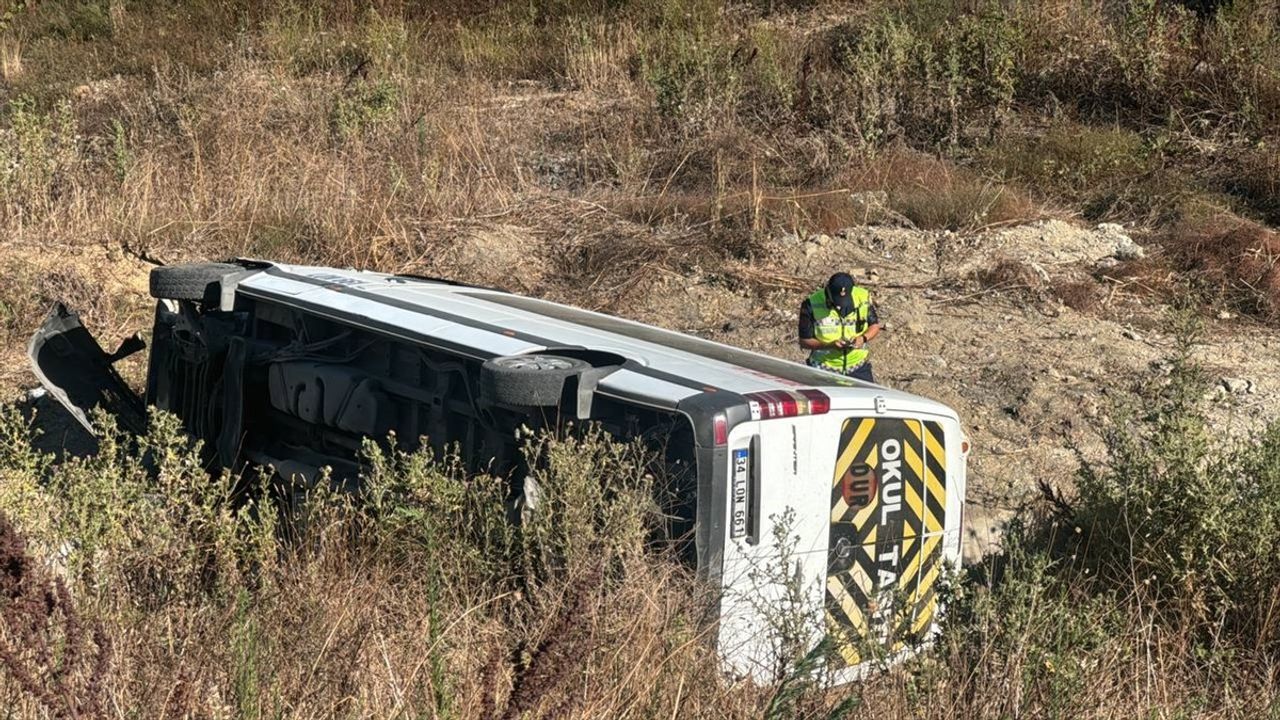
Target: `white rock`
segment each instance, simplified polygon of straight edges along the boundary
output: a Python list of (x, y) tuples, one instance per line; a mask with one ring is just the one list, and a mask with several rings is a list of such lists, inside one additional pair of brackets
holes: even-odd
[(1145, 249), (1133, 240), (1121, 225), (1113, 223), (1102, 223), (1096, 226), (1096, 231), (1113, 244), (1112, 258), (1124, 261), (1142, 259), (1145, 255)]
[(1227, 393), (1234, 394), (1250, 394), (1254, 392), (1254, 384), (1251, 380), (1240, 378), (1224, 378), (1219, 381), (1221, 386)]
[(1139, 260), (1145, 257), (1145, 249), (1126, 236), (1122, 240), (1118, 240), (1113, 253), (1113, 257), (1118, 260), (1125, 261)]

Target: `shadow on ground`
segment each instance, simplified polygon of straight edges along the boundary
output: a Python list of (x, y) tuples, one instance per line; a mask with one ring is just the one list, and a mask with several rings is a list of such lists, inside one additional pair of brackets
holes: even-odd
[(28, 396), (15, 404), (22, 416), (31, 426), (34, 432), (33, 445), (40, 451), (54, 454), (59, 462), (71, 457), (84, 457), (97, 452), (97, 441), (61, 404), (46, 395), (36, 397)]

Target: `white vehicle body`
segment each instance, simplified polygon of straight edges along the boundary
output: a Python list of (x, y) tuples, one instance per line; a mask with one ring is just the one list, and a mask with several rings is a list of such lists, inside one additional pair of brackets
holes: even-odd
[[(241, 319), (247, 343), (260, 343), (306, 316), (471, 364), (514, 355), (592, 352), (615, 358), (577, 387), (576, 417), (587, 419), (622, 408), (644, 408), (688, 419), (688, 455), (697, 461), (697, 489), (693, 521), (698, 575), (720, 591), (716, 643), (728, 670), (764, 680), (776, 671), (780, 639), (770, 630), (781, 612), (804, 612), (814, 644), (825, 635), (832, 637), (834, 680), (853, 680), (873, 660), (907, 653), (932, 635), (939, 615), (935, 592), (939, 575), (960, 561), (967, 444), (955, 412), (932, 400), (816, 370), (807, 366), (607, 315), (499, 291), (378, 273), (241, 261), (244, 271), (225, 276), (200, 312)], [(165, 406), (164, 382), (151, 378), (148, 402)], [(802, 599), (796, 607), (785, 608), (787, 597)], [(271, 333), (255, 330), (272, 322)]]

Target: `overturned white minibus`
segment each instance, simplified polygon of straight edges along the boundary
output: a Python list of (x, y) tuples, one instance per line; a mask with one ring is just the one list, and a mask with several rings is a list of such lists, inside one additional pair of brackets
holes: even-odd
[(728, 670), (761, 678), (774, 670), (779, 637), (768, 631), (785, 598), (801, 598), (813, 641), (831, 638), (833, 680), (851, 680), (872, 660), (898, 657), (927, 640), (937, 625), (939, 576), (960, 559), (967, 442), (954, 411), (934, 401), (663, 329), (538, 299), (432, 279), (244, 260), (156, 268), (151, 277), (151, 294), (158, 298), (145, 399), (129, 389), (111, 365), (143, 346), (135, 339), (106, 354), (69, 310), (59, 305), (31, 341), (31, 362), (44, 385), (88, 428), (86, 410), (100, 404), (140, 431), (146, 404), (176, 413), (221, 466), (269, 465), (305, 475), (327, 466), (338, 476), (357, 477), (361, 439), (395, 434), (458, 448), (476, 467), (511, 466), (518, 454), (513, 429), (552, 418), (595, 421), (621, 438), (663, 432), (668, 462), (686, 469), (671, 513), (671, 535), (688, 537), (687, 556), (705, 581), (720, 591), (713, 635)]

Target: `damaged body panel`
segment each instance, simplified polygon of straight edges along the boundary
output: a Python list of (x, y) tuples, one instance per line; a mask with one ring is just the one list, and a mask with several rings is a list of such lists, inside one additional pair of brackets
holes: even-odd
[(52, 310), (30, 340), (28, 352), (32, 368), (42, 385), (91, 434), (94, 430), (88, 413), (98, 407), (115, 416), (122, 427), (136, 433), (145, 430), (145, 407), (143, 401), (124, 381), (114, 367), (115, 362), (145, 348), (145, 344), (138, 335), (127, 339), (114, 353), (108, 354), (81, 323), (78, 315), (59, 303)]

